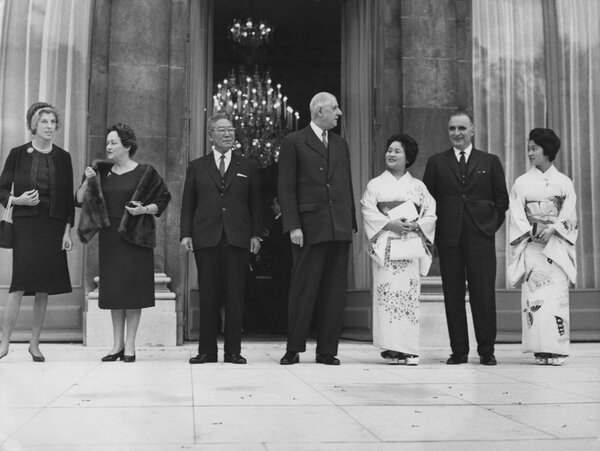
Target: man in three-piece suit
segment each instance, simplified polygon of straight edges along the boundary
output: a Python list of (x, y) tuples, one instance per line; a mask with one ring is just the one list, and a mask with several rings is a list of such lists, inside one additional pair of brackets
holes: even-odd
[(323, 92), (314, 96), (310, 103), (311, 123), (306, 128), (287, 135), (282, 143), (279, 160), (278, 192), (283, 220), (284, 231), (289, 232), (292, 245), (293, 265), (289, 295), (289, 321), (286, 353), (280, 361), (283, 366), (300, 362), (298, 353), (306, 351), (306, 341), (313, 312), (317, 310), (317, 337), (316, 362), (331, 365), (339, 365), (340, 361), (336, 358), (346, 296), (349, 249), (353, 231), (357, 229), (351, 178), (349, 150), (345, 139), (331, 132), (342, 113), (333, 94)]
[(212, 152), (191, 162), (187, 170), (182, 201), (181, 222), (181, 244), (185, 250), (194, 252), (198, 273), (198, 284), (200, 295), (200, 318), (198, 356), (190, 358), (191, 365), (217, 361), (217, 328), (220, 302), (222, 299), (225, 307), (224, 347), (224, 361), (236, 364), (246, 364), (246, 359), (241, 356), (241, 344), (243, 299), (249, 260), (249, 252), (256, 254), (260, 248), (260, 235), (262, 228), (262, 213), (259, 174), (256, 164), (231, 152), (235, 141), (235, 127), (226, 115), (218, 114), (208, 120), (208, 135), (213, 147)]
[(447, 321), (452, 353), (446, 364), (459, 364), (468, 362), (469, 344), (465, 303), (465, 282), (468, 281), (469, 297), (480, 359), (483, 365), (497, 365), (494, 350), (496, 335), (495, 279), (496, 273), (495, 233), (503, 223), (509, 202), (503, 169), (498, 156), (475, 149), (472, 144), (474, 129), (472, 118), (465, 112), (457, 112), (451, 116), (448, 127), (449, 136), (453, 148), (430, 157), (427, 163), (423, 180), (437, 204), (436, 244), (438, 249)]

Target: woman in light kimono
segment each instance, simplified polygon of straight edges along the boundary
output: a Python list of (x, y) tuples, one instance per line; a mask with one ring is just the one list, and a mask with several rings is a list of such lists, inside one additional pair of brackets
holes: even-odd
[(533, 352), (537, 364), (563, 365), (569, 353), (569, 285), (576, 280), (575, 242), (577, 237), (576, 195), (571, 179), (558, 171), (552, 163), (560, 147), (560, 140), (552, 130), (537, 128), (530, 131), (527, 153), (532, 167), (528, 172), (516, 179), (511, 192), (510, 203), (510, 237), (511, 251), (508, 275), (511, 286), (521, 284), (522, 324), (522, 343), (524, 352)]
[[(426, 245), (432, 245), (435, 231), (436, 211), (435, 201), (421, 181), (412, 177), (406, 170), (414, 163), (418, 152), (418, 146), (414, 139), (407, 135), (395, 135), (388, 140), (385, 155), (386, 171), (369, 182), (361, 200), (365, 231), (369, 240), (368, 251), (372, 259), (373, 281), (373, 343), (383, 350), (381, 355), (391, 364), (398, 364), (403, 359), (407, 365), (417, 365), (419, 360), (419, 314), (420, 276), (428, 273), (432, 260), (432, 256)], [(389, 256), (392, 240), (409, 236), (421, 238), (417, 242), (422, 254), (421, 258), (395, 260)], [(391, 210), (395, 207), (414, 213), (413, 217), (396, 217)]]

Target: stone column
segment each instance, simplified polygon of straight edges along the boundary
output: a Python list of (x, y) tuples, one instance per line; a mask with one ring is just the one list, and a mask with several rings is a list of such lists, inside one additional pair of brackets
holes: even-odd
[[(153, 343), (143, 340), (144, 344), (174, 344), (177, 330), (175, 294), (181, 294), (181, 287), (175, 286), (169, 296), (161, 296), (171, 279), (167, 274), (175, 273), (175, 281), (179, 280), (179, 243), (178, 237), (180, 193), (185, 170), (186, 157), (184, 136), (185, 98), (185, 65), (189, 24), (189, 1), (183, 0), (97, 0), (94, 13), (90, 105), (90, 161), (104, 156), (105, 129), (116, 121), (126, 123), (134, 129), (138, 143), (138, 150), (134, 158), (139, 162), (151, 164), (165, 180), (173, 197), (168, 209), (157, 221), (157, 245), (155, 249), (155, 290), (157, 294), (157, 308), (144, 311), (140, 327), (140, 334), (149, 315), (164, 315), (161, 321), (173, 329), (164, 332), (170, 336), (157, 336)], [(98, 272), (96, 240), (89, 248), (86, 271), (88, 291), (95, 289), (92, 279)], [(85, 331), (92, 331), (98, 324), (92, 323), (100, 318), (95, 311), (95, 295), (92, 291), (88, 297)], [(91, 337), (86, 336), (85, 342), (89, 344)]]

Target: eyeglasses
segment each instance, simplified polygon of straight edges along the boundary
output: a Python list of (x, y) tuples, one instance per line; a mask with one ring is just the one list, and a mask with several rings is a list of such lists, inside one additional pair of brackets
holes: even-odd
[(213, 129), (214, 132), (220, 134), (226, 134), (224, 133), (234, 134), (236, 129), (232, 127), (230, 128), (218, 127), (220, 128)]

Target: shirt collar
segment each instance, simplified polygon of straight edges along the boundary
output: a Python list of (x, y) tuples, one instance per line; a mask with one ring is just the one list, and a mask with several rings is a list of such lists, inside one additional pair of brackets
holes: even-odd
[[(465, 150), (464, 148), (465, 155), (465, 159), (468, 160), (473, 147), (472, 142)], [(453, 148), (456, 158), (459, 159), (461, 150), (454, 148)]]
[[(215, 150), (216, 151), (213, 151), (214, 158), (217, 165), (220, 163), (221, 153)], [(225, 163), (229, 162), (231, 158), (232, 152), (233, 151), (229, 150), (227, 152), (223, 154), (225, 157)]]
[(320, 140), (322, 140), (322, 135), (324, 131), (328, 136), (328, 135), (327, 131), (322, 129), (318, 126), (312, 121), (311, 120), (310, 125), (312, 129), (319, 139)]

